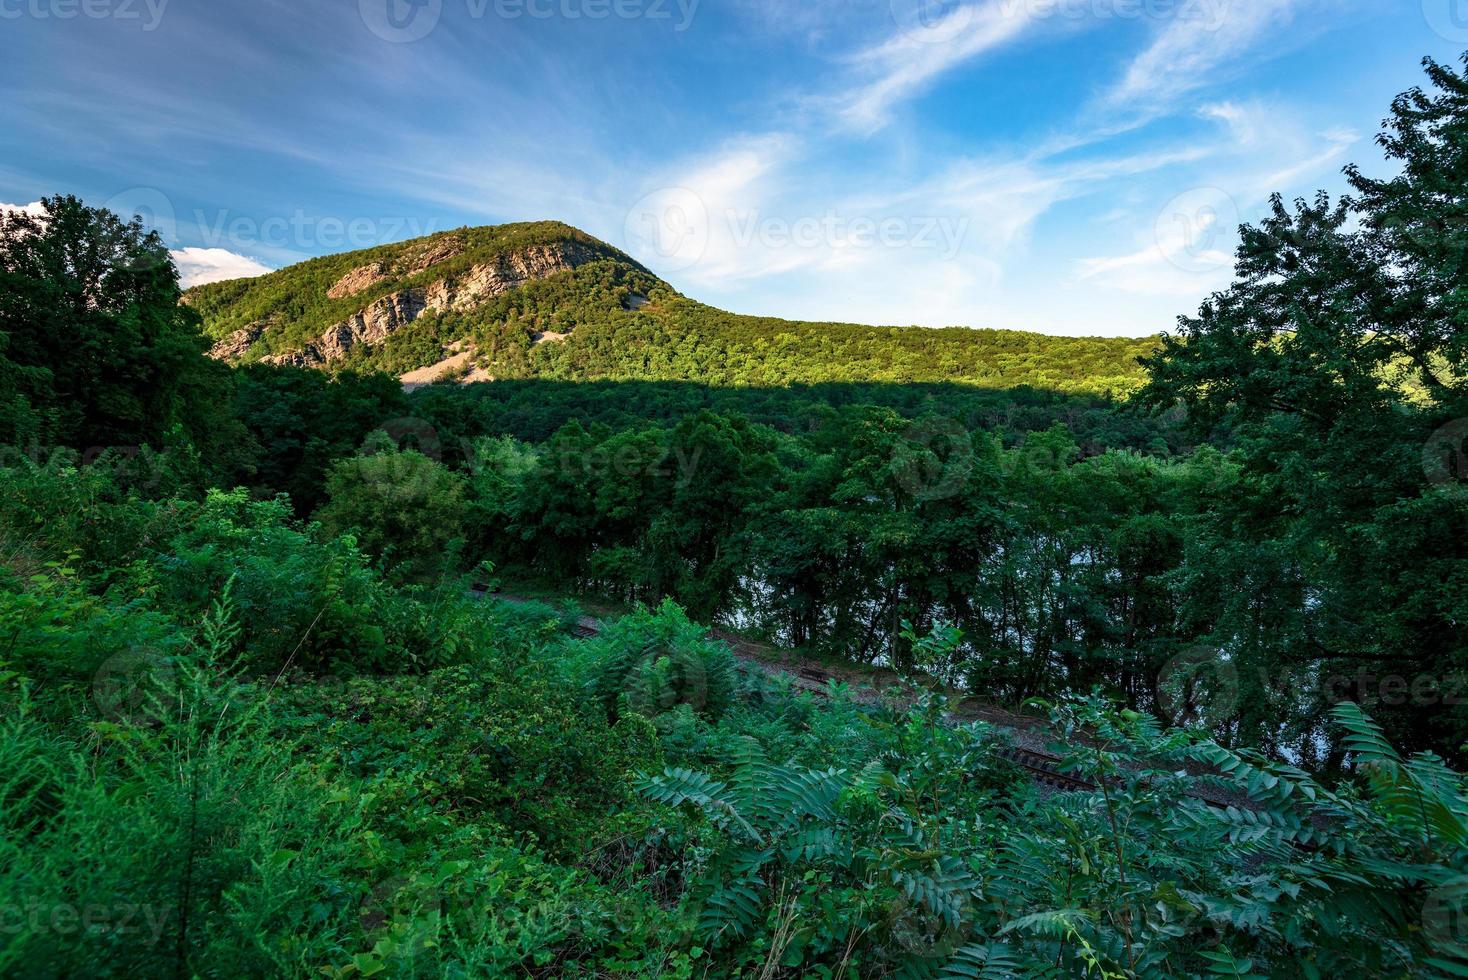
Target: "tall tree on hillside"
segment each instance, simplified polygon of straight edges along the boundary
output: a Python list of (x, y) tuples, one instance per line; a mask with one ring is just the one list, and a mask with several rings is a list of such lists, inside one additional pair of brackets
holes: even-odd
[(1424, 465), (1442, 434), (1468, 413), (1468, 293), (1463, 260), (1468, 216), (1468, 78), (1428, 60), (1432, 92), (1414, 89), (1397, 99), (1379, 142), (1401, 175), (1382, 182), (1347, 169), (1356, 194), (1334, 204), (1325, 195), (1288, 204), (1277, 196), (1265, 221), (1242, 230), (1235, 284), (1211, 298), (1146, 365), (1153, 374), (1142, 400), (1160, 408), (1182, 402), (1199, 425), (1228, 424), (1239, 438), (1248, 492), (1214, 517), (1213, 551), (1195, 555), (1187, 600), (1215, 608), (1215, 644), (1244, 669), (1245, 739), (1269, 741), (1278, 701), (1311, 702), (1322, 712), (1334, 695), (1381, 703), (1377, 714), (1416, 744), (1456, 750), (1468, 736), (1468, 709), (1448, 703), (1468, 666), (1468, 576), (1463, 560), (1468, 533), (1468, 500), (1459, 467)]
[(25, 438), (81, 448), (164, 444), (177, 426), (205, 453), (226, 448), (228, 371), (202, 356), (207, 344), (198, 327), (198, 317), (182, 304), (177, 272), (162, 240), (135, 218), (127, 222), (106, 210), (87, 207), (73, 196), (44, 199), (40, 214), (0, 212), (0, 336), (7, 337), (4, 355), (12, 365), (12, 405), (18, 395), (39, 421), (27, 432), (13, 420), (0, 438), (10, 442)]

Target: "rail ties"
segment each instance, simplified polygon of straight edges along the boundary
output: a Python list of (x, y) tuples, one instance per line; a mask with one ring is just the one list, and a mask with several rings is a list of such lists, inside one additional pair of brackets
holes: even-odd
[(1069, 775), (1060, 771), (1058, 758), (1042, 755), (1023, 749), (1011, 747), (1001, 747), (996, 750), (997, 755), (1015, 764), (1026, 771), (1033, 781), (1041, 783), (1063, 791), (1078, 791), (1089, 792), (1097, 790), (1097, 786), (1090, 781)]
[[(1060, 758), (1013, 746), (999, 745), (996, 750), (998, 755), (1023, 769), (1033, 781), (1061, 791), (1095, 792), (1100, 788), (1096, 783), (1060, 772)], [(737, 661), (770, 677), (783, 677), (796, 689), (807, 691), (818, 697), (827, 697), (833, 675), (807, 665), (801, 665), (792, 670), (768, 663), (730, 643)], [(603, 628), (601, 622), (592, 616), (582, 616), (570, 626), (571, 632), (579, 638), (597, 637)], [(1193, 793), (1195, 797), (1210, 806), (1221, 809), (1231, 804), (1227, 801), (1215, 800), (1202, 793)], [(522, 598), (500, 594), (494, 597), (512, 604), (525, 603)], [(487, 586), (477, 585), (470, 593), (482, 598), (489, 594)], [(999, 729), (1009, 729), (1008, 725), (998, 724)], [(951, 718), (953, 722), (962, 723), (963, 719)]]

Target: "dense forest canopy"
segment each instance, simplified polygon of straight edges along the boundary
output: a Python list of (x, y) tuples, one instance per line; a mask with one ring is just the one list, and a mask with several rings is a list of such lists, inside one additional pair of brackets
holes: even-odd
[[(1235, 282), (1163, 339), (1118, 341), (796, 323), (727, 315), (683, 297), (622, 254), (562, 224), (467, 229), (182, 293), (162, 241), (132, 222), (64, 196), (45, 200), (41, 215), (0, 214), (0, 857), (0, 972), (19, 975), (564, 976), (1468, 976), (1468, 794), (1459, 767), (1468, 755), (1468, 269), (1468, 77), (1429, 61), (1427, 85), (1397, 99), (1380, 140), (1388, 180), (1351, 167), (1349, 197), (1283, 201), (1242, 237)], [(430, 311), (319, 371), (270, 362), (373, 304), (559, 242), (579, 261), (464, 308)], [(900, 680), (885, 699), (833, 684), (820, 698), (747, 663), (753, 648)], [(397, 375), (441, 360), (458, 345), (497, 381), (405, 391)], [(575, 606), (480, 596), (497, 583), (626, 611), (589, 630)], [(1031, 715), (1023, 731), (951, 716), (957, 694)], [(1036, 784), (1013, 759), (1047, 744), (1072, 782)], [(232, 367), (205, 356), (212, 343), (256, 326)], [(708, 626), (742, 633), (739, 658)]]

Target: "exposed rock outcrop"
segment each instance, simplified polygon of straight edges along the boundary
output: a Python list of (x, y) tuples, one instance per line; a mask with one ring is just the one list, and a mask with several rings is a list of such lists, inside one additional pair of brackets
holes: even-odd
[(602, 257), (596, 249), (576, 243), (559, 243), (552, 245), (536, 246), (499, 257), (496, 261), (475, 266), (456, 280), (441, 280), (428, 288), (427, 303), (429, 308), (447, 312), (456, 312), (474, 308), (486, 300), (563, 271), (568, 271)]
[(395, 267), (395, 273), (400, 276), (412, 275), (455, 257), (463, 251), (463, 242), (455, 236), (447, 238), (427, 241), (416, 247), (399, 261)]
[(217, 360), (233, 360), (243, 356), (262, 334), (265, 328), (264, 323), (255, 323), (235, 331), (220, 341), (209, 351), (208, 356)]
[(285, 364), (303, 367), (316, 367), (344, 358), (356, 344), (377, 345), (386, 340), (390, 335), (418, 318), (426, 308), (423, 288), (411, 288), (379, 299), (363, 310), (334, 326), (302, 350), (266, 358), (267, 363)]
[(341, 299), (356, 295), (380, 283), (392, 278), (403, 278), (414, 275), (457, 256), (463, 249), (463, 243), (455, 237), (425, 242), (390, 265), (383, 262), (376, 262), (354, 268), (328, 289), (327, 294), (330, 299)]
[(378, 262), (352, 269), (326, 292), (330, 299), (340, 299), (355, 295), (388, 278), (385, 264)]
[[(379, 299), (341, 323), (334, 326), (301, 350), (264, 359), (269, 363), (306, 367), (319, 367), (344, 358), (357, 345), (375, 346), (428, 311), (457, 312), (473, 309), (488, 300), (539, 279), (576, 268), (603, 257), (599, 250), (579, 243), (565, 242), (527, 248), (473, 267), (460, 276), (440, 280), (425, 287), (411, 287)], [(440, 255), (453, 243), (449, 241), (414, 258), (415, 263)], [(360, 282), (379, 273), (366, 271), (375, 267), (365, 266), (351, 272), (347, 278), (361, 274)], [(439, 256), (431, 264), (445, 260)]]

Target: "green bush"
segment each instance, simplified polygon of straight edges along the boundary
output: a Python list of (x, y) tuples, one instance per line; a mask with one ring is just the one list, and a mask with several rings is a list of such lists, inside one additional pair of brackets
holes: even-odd
[(236, 636), (224, 605), (173, 660), (119, 712), (101, 689), (94, 699), (77, 698), (72, 716), (52, 722), (41, 720), (25, 690), (7, 684), (0, 697), (6, 713), (0, 736), (0, 907), (5, 917), (0, 972), (20, 976), (302, 975), (329, 957), (337, 937), (355, 927), (347, 895), (354, 841), (360, 831), (361, 797), (329, 787), (293, 758), (293, 746), (273, 733), (258, 700), (243, 698), (226, 668)]
[(355, 679), (333, 689), (307, 684), (291, 692), (305, 731), (313, 731), (316, 744), (332, 752), (345, 775), (370, 782), (385, 776), (409, 774), (386, 792), (399, 793), (403, 823), (393, 828), (399, 836), (410, 837), (424, 832), (415, 826), (419, 807), (432, 811), (434, 821), (454, 825), (488, 820), (505, 832), (560, 855), (582, 854), (611, 834), (630, 799), (633, 774), (657, 763), (661, 755), (651, 726), (638, 716), (623, 718), (614, 727), (542, 671), (507, 672), (487, 667), (463, 667), (437, 671), (422, 678)]
[(655, 612), (645, 608), (607, 625), (598, 636), (569, 643), (565, 651), (567, 673), (613, 720), (635, 714), (653, 718), (684, 704), (703, 717), (716, 719), (731, 706), (736, 680), (733, 656), (726, 645), (710, 638), (705, 629), (692, 623), (677, 605), (668, 600)]
[(382, 559), (400, 579), (423, 579), (454, 571), (454, 559), (468, 513), (463, 479), (439, 463), (413, 450), (397, 451), (385, 434), (369, 443), (364, 455), (339, 461), (330, 469), (327, 479), (328, 502), (316, 515), (332, 534), (353, 534), (366, 553)]

